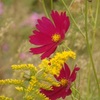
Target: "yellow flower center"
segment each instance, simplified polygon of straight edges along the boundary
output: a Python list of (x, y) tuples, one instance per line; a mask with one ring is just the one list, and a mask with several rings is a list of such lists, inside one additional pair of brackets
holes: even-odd
[(62, 80), (60, 81), (62, 86), (66, 86), (68, 84), (68, 80), (64, 79), (60, 79)]
[(52, 35), (52, 41), (54, 42), (58, 42), (60, 40), (61, 36), (60, 35), (56, 33), (57, 34)]

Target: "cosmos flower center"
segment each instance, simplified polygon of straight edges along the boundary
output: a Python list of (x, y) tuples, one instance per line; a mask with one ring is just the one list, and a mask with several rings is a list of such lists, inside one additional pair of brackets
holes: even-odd
[(60, 40), (61, 36), (60, 35), (56, 33), (57, 34), (52, 35), (52, 41), (54, 42), (58, 42)]
[(61, 81), (60, 81), (62, 86), (67, 86), (68, 82), (69, 81), (65, 79), (61, 79)]

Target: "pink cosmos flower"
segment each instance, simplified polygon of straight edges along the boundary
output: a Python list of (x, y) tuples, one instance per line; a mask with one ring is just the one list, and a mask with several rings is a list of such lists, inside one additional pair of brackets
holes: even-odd
[(30, 52), (32, 52), (34, 54), (41, 54), (42, 52), (41, 59), (43, 59), (50, 56), (56, 49), (57, 47), (62, 41), (65, 37), (65, 33), (66, 33), (70, 25), (70, 22), (68, 16), (66, 16), (66, 12), (63, 12), (59, 13), (56, 11), (52, 11), (51, 15), (52, 19), (52, 21), (49, 19), (45, 17), (42, 17), (41, 21), (39, 18), (38, 23), (36, 26), (37, 28), (38, 29), (33, 31), (34, 34), (30, 36), (30, 41), (29, 39), (30, 43), (31, 43), (35, 45), (38, 45), (38, 47), (32, 48), (31, 47)]
[(48, 90), (42, 89), (39, 91), (44, 94), (51, 100), (55, 100), (61, 97), (64, 99), (66, 96), (70, 95), (72, 91), (71, 90), (70, 88), (73, 81), (74, 82), (75, 81), (77, 72), (80, 68), (79, 67), (75, 67), (72, 72), (72, 74), (67, 64), (64, 64), (63, 68), (61, 69), (60, 74), (58, 77), (56, 75), (55, 77), (57, 80), (58, 81), (62, 84), (58, 87), (52, 86), (52, 90)]

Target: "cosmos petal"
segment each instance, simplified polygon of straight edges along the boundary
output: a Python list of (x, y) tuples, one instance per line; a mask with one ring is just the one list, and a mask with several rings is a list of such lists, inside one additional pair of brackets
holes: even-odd
[(75, 81), (77, 73), (78, 70), (79, 72), (80, 68), (79, 67), (75, 67), (69, 79), (70, 79), (71, 82)]
[(30, 49), (30, 53), (31, 52), (34, 54), (39, 54), (44, 52), (50, 49), (54, 44), (51, 43), (51, 44), (44, 45), (39, 47), (33, 48)]
[(44, 35), (41, 33), (38, 32), (36, 33), (35, 34), (30, 36), (30, 41), (29, 39), (30, 43), (37, 45), (44, 45), (48, 44), (52, 42), (51, 39), (52, 38), (48, 36), (44, 34)]
[(66, 78), (64, 67), (62, 67), (62, 70), (61, 68), (59, 76), (54, 75), (56, 76), (55, 77), (59, 82), (62, 78)]
[(53, 44), (55, 45), (50, 48), (45, 52), (41, 55), (41, 59), (43, 59), (50, 56), (56, 49), (57, 47), (57, 45)]
[(68, 16), (66, 16), (66, 12), (61, 12), (61, 14), (60, 14), (56, 11), (52, 11), (51, 15), (56, 27), (57, 27), (58, 30), (59, 28), (59, 32), (60, 32), (62, 36), (66, 33), (70, 25), (70, 22)]
[(52, 22), (47, 18), (46, 17), (42, 17), (42, 19), (40, 20), (38, 20), (38, 24), (36, 26), (37, 28), (40, 32), (50, 36), (56, 32), (56, 29)]
[(67, 81), (70, 75), (70, 70), (67, 64), (65, 63), (62, 68), (58, 77), (56, 75), (55, 77), (58, 81), (62, 79), (63, 77), (63, 79), (67, 79)]
[(61, 98), (62, 96), (63, 99), (67, 96), (71, 94), (71, 90), (70, 89), (67, 91), (66, 92), (66, 87), (59, 86), (61, 87), (53, 87), (53, 90), (49, 90), (41, 89), (41, 93), (45, 94), (46, 96), (50, 98), (50, 100), (56, 100), (57, 98)]
[[(71, 91), (70, 87), (69, 90), (67, 90), (67, 92), (65, 92), (66, 93), (66, 95), (62, 96), (63, 100), (66, 96), (70, 95), (73, 92)], [(66, 91), (66, 90), (65, 91)]]
[(68, 79), (70, 75), (70, 71), (69, 67), (66, 63), (64, 64), (65, 72), (66, 79)]

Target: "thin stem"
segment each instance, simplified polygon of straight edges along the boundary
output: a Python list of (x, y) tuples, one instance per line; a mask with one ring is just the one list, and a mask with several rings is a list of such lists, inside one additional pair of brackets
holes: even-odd
[(90, 94), (90, 88), (91, 76), (91, 72), (90, 67), (91, 63), (89, 61), (88, 68), (88, 77), (87, 84), (88, 82), (87, 94), (87, 100), (89, 100)]
[(75, 20), (70, 12), (70, 11), (67, 6), (65, 2), (63, 1), (65, 0), (61, 0), (69, 14), (72, 20), (77, 28), (83, 36), (85, 38), (86, 38), (82, 31), (77, 24)]
[(74, 100), (73, 95), (72, 93), (71, 98), (73, 100)]
[(96, 11), (95, 22), (95, 26), (96, 28), (97, 21), (99, 10), (99, 4), (100, 6), (99, 0), (97, 0), (97, 6)]
[(69, 10), (72, 4), (73, 4), (74, 0), (72, 0), (69, 6)]
[(76, 97), (75, 98), (73, 94), (71, 95), (72, 99), (73, 100), (78, 100)]
[(93, 32), (95, 33), (93, 33), (92, 46), (92, 50), (93, 50), (95, 39), (96, 30), (97, 22), (99, 11), (99, 7), (100, 5), (99, 0), (97, 0), (97, 5), (95, 18), (94, 23)]
[(87, 26), (87, 20), (88, 16), (87, 13), (88, 5), (87, 0), (85, 0), (85, 26), (86, 36), (86, 40), (88, 52), (90, 57), (90, 62), (91, 60), (92, 67), (95, 77), (97, 84), (97, 86), (99, 93), (100, 96), (100, 91), (99, 84), (97, 76), (95, 67), (92, 55), (92, 52), (91, 52), (88, 38), (88, 26), (87, 28), (88, 24)]
[(91, 6), (90, 10), (91, 12), (90, 13), (93, 24), (95, 23), (95, 20), (93, 14), (93, 9), (92, 11), (93, 7), (91, 2)]
[(53, 10), (53, 0), (51, 0), (51, 10)]
[(43, 10), (44, 8), (45, 15), (49, 18), (45, 5), (45, 1), (43, 0), (42, 0)]

